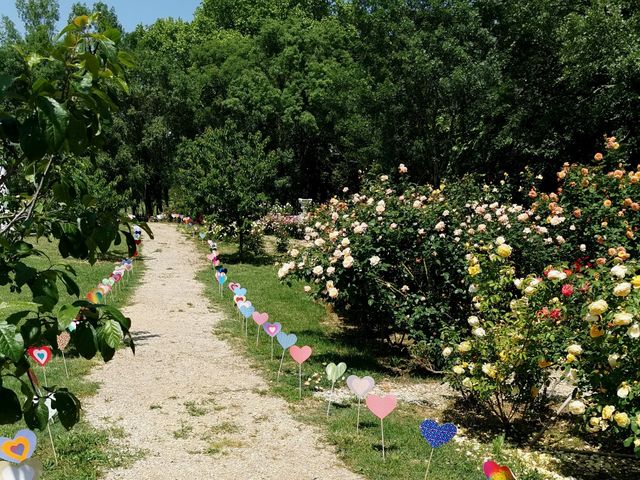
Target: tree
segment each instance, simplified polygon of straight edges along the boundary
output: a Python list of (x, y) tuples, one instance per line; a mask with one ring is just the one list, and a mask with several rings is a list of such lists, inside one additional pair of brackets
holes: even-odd
[(86, 3), (82, 3), (78, 2), (73, 4), (69, 16), (69, 22), (73, 21), (73, 19), (79, 16), (97, 13), (97, 28), (99, 32), (104, 32), (110, 29), (116, 29), (122, 34), (124, 34), (124, 30), (119, 21), (115, 8), (109, 6), (103, 2), (99, 1), (94, 3), (92, 8), (89, 8)]
[(59, 5), (57, 0), (16, 0), (16, 8), (19, 16), (24, 23), (27, 42), (35, 46), (43, 46), (47, 45), (51, 42), (59, 16)]
[(184, 205), (189, 211), (210, 214), (218, 222), (228, 227), (231, 233), (238, 234), (240, 254), (244, 254), (245, 241), (251, 229), (252, 221), (259, 219), (265, 212), (269, 199), (267, 192), (272, 189), (275, 175), (276, 154), (265, 152), (265, 141), (257, 134), (248, 136), (238, 131), (236, 125), (230, 122), (221, 129), (209, 129), (192, 141), (183, 143), (178, 152), (178, 163), (181, 167), (178, 173), (179, 197), (184, 198)]
[[(112, 243), (120, 244), (124, 236), (132, 254), (135, 249), (135, 242), (129, 225), (114, 212), (97, 209), (86, 183), (79, 176), (67, 174), (69, 162), (99, 144), (105, 124), (116, 107), (115, 92), (126, 88), (124, 72), (131, 64), (126, 52), (118, 51), (110, 36), (94, 33), (94, 17), (80, 16), (64, 29), (60, 40), (45, 51), (26, 54), (23, 59), (25, 75), (0, 75), (0, 186), (5, 187), (0, 202), (4, 207), (0, 215), (0, 284), (15, 292), (27, 289), (31, 292), (32, 302), (15, 302), (11, 297), (0, 303), (0, 311), (11, 313), (0, 320), (0, 391), (2, 422), (12, 423), (23, 417), (30, 428), (45, 429), (48, 422), (48, 409), (45, 404), (46, 394), (34, 385), (25, 351), (31, 346), (51, 345), (56, 350), (56, 336), (76, 320), (79, 326), (71, 334), (72, 342), (83, 357), (92, 358), (99, 351), (105, 361), (111, 360), (124, 336), (129, 336), (130, 320), (113, 307), (78, 301), (70, 305), (59, 305), (59, 286), (65, 287), (69, 294), (78, 296), (80, 292), (71, 265), (53, 265), (41, 271), (29, 265), (28, 257), (42, 254), (30, 241), (33, 236), (57, 239), (62, 257), (86, 258), (94, 263), (98, 252), (107, 252)], [(70, 428), (78, 421), (80, 404), (75, 395), (64, 388), (53, 387), (46, 390), (55, 394), (54, 406), (64, 427)], [(20, 384), (15, 391), (3, 381), (5, 377), (15, 377)]]

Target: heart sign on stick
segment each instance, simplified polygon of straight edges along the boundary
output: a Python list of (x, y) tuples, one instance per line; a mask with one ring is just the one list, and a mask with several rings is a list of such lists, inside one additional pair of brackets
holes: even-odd
[(0, 437), (0, 459), (14, 463), (20, 463), (31, 457), (37, 445), (37, 439), (35, 433), (30, 430), (19, 430), (13, 438)]
[(37, 459), (29, 459), (19, 464), (15, 464), (4, 462), (0, 462), (0, 480), (37, 480), (42, 473), (43, 469), (42, 463)]
[(500, 465), (493, 460), (489, 460), (484, 462), (483, 467), (483, 471), (488, 480), (515, 480), (515, 477), (509, 467)]
[(393, 395), (380, 396), (370, 395), (366, 398), (366, 405), (373, 414), (380, 419), (381, 425), (382, 451), (383, 461), (386, 461), (385, 451), (384, 428), (383, 420), (397, 407), (397, 398)]
[(69, 378), (69, 376), (64, 353), (65, 348), (67, 347), (69, 343), (71, 338), (69, 332), (65, 331), (57, 335), (57, 343), (58, 347), (61, 352), (63, 360), (64, 367), (67, 379)]
[(234, 294), (237, 296), (246, 296), (247, 292), (247, 290), (248, 289), (239, 287), (234, 290)]
[(292, 358), (299, 366), (298, 370), (299, 376), (299, 397), (301, 400), (302, 394), (302, 364), (312, 355), (312, 350), (310, 346), (299, 347), (295, 345), (288, 350)]
[(332, 385), (327, 409), (327, 417), (329, 416), (330, 408), (332, 401), (334, 391), (335, 383), (337, 380), (343, 376), (347, 369), (346, 363), (342, 362), (337, 365), (333, 363), (328, 364), (325, 370), (328, 378), (331, 382)]
[(258, 326), (257, 330), (256, 339), (256, 346), (260, 345), (259, 344), (259, 335), (262, 325), (263, 325), (268, 321), (269, 317), (268, 313), (260, 313), (256, 311), (252, 313), (252, 317), (254, 321), (257, 325)]
[(281, 328), (281, 324), (277, 322), (273, 323), (266, 322), (262, 326), (266, 334), (270, 337), (271, 345), (271, 359), (273, 362), (274, 356), (274, 339), (279, 332), (280, 334)]
[(421, 433), (431, 448), (431, 451), (427, 465), (427, 469), (425, 475), (425, 480), (428, 478), (429, 471), (434, 449), (435, 449), (451, 441), (455, 436), (457, 432), (457, 427), (451, 423), (446, 423), (442, 425), (433, 420), (426, 419), (421, 423), (420, 428)]
[(48, 346), (43, 346), (41, 347), (28, 347), (27, 353), (37, 364), (43, 367), (51, 360), (52, 354), (51, 348)]
[(278, 342), (283, 349), (280, 363), (277, 376), (277, 380), (279, 380), (280, 375), (283, 363), (286, 350), (296, 344), (297, 340), (297, 336), (294, 334), (287, 334), (281, 331), (281, 332), (277, 333), (276, 337)]
[(375, 386), (375, 381), (372, 377), (368, 376), (361, 378), (355, 375), (352, 375), (347, 378), (347, 385), (351, 392), (358, 398), (357, 417), (357, 431), (359, 431), (359, 425), (361, 405), (362, 400), (372, 391)]

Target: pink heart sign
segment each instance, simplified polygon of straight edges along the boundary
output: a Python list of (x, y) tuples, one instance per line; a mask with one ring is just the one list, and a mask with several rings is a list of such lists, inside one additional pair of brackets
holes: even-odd
[(47, 346), (40, 347), (32, 347), (28, 348), (27, 353), (30, 357), (34, 359), (39, 365), (43, 367), (51, 360), (52, 354), (51, 348)]
[(366, 399), (366, 404), (369, 409), (374, 415), (382, 420), (392, 412), (396, 408), (397, 404), (397, 398), (393, 395), (387, 395), (383, 397), (374, 395), (369, 395)]
[(208, 261), (213, 262), (216, 257), (217, 256), (213, 253), (212, 253), (208, 255), (207, 256)]
[(257, 325), (261, 326), (267, 322), (269, 318), (269, 317), (268, 313), (263, 313), (253, 312), (252, 317), (254, 321)]
[(241, 303), (246, 301), (246, 296), (235, 296), (234, 298), (234, 302), (238, 305)]
[(308, 346), (299, 347), (294, 345), (289, 350), (290, 354), (294, 361), (300, 365), (306, 361), (310, 357), (312, 353), (312, 347)]
[(368, 376), (361, 378), (355, 375), (352, 375), (348, 377), (346, 382), (348, 387), (352, 393), (362, 400), (372, 391), (375, 386), (375, 381), (372, 377)]

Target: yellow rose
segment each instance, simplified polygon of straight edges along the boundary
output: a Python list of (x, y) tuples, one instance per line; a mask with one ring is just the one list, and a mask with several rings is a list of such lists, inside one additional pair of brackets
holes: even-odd
[(509, 257), (512, 253), (512, 247), (511, 247), (507, 244), (502, 244), (497, 247), (496, 251), (499, 256), (503, 258), (505, 258)]
[(631, 324), (633, 319), (633, 315), (627, 312), (622, 311), (624, 312), (619, 312), (614, 315), (612, 323), (616, 326), (625, 326)]
[(606, 312), (608, 308), (608, 304), (603, 300), (598, 300), (594, 302), (593, 302), (588, 306), (588, 310), (591, 315), (601, 315), (605, 312)]
[(483, 373), (484, 373), (489, 377), (494, 379), (497, 375), (497, 370), (494, 365), (490, 363), (485, 363), (487, 364), (483, 364), (482, 369)]
[(640, 275), (635, 275), (631, 281), (632, 286), (637, 289), (640, 288)]
[(621, 412), (614, 414), (614, 421), (616, 422), (618, 426), (622, 428), (626, 428), (630, 424), (630, 420), (627, 414), (622, 412)]
[(458, 365), (457, 365), (452, 368), (454, 369), (452, 369), (455, 374), (460, 375), (464, 374), (465, 372), (464, 368)]
[(610, 405), (603, 407), (602, 414), (602, 418), (606, 420), (609, 420), (612, 416), (615, 411), (615, 406)]
[(478, 264), (474, 264), (476, 265), (473, 265), (468, 268), (468, 273), (472, 276), (474, 276), (478, 275), (481, 271), (480, 265)]
[(598, 338), (604, 335), (605, 333), (604, 329), (595, 324), (590, 327), (590, 331), (589, 333), (591, 338)]
[(570, 353), (568, 355), (567, 353), (566, 359), (567, 363), (572, 363), (576, 361), (576, 356)]

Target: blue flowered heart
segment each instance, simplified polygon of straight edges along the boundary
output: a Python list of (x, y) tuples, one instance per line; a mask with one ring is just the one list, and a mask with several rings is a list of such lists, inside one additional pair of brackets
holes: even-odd
[(420, 426), (420, 430), (422, 435), (432, 448), (437, 448), (447, 443), (453, 439), (457, 432), (457, 428), (454, 424), (448, 423), (440, 425), (435, 421), (431, 420), (424, 420)]
[(296, 344), (297, 340), (297, 336), (294, 334), (287, 334), (283, 332), (281, 332), (277, 334), (277, 340), (283, 349), (285, 350), (291, 347)]
[(255, 309), (253, 306), (242, 306), (241, 308), (240, 306), (240, 311), (243, 316), (248, 319), (250, 317), (251, 317)]
[(237, 288), (233, 291), (236, 296), (246, 296), (247, 291), (246, 288)]

